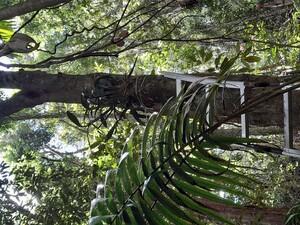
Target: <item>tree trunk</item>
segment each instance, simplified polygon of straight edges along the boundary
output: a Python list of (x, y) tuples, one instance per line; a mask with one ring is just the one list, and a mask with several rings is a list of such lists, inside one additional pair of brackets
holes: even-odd
[(0, 88), (20, 89), (21, 91), (5, 101), (0, 102), (0, 119), (2, 119), (6, 116), (8, 116), (25, 108), (31, 108), (37, 105), (47, 102), (80, 103), (80, 93), (84, 91), (85, 89), (92, 90), (93, 87), (94, 75), (81, 76), (77, 75), (77, 76), (58, 74), (48, 74), (44, 72), (37, 71), (27, 72), (21, 71), (19, 72), (1, 72), (0, 79)]
[[(5, 101), (0, 102), (0, 120), (21, 110), (27, 108), (31, 108), (37, 105), (49, 102), (76, 103), (81, 103), (81, 92), (90, 93), (94, 88), (94, 82), (101, 77), (109, 77), (114, 80), (112, 88), (117, 91), (117, 98), (126, 100), (126, 97), (130, 97), (133, 102), (142, 108), (151, 109), (148, 111), (158, 111), (165, 102), (170, 98), (176, 96), (176, 89), (175, 80), (153, 75), (125, 77), (125, 75), (115, 75), (99, 73), (84, 75), (52, 74), (40, 71), (26, 71), (12, 72), (2, 71), (0, 74), (0, 88), (20, 89), (21, 91)], [(250, 119), (250, 125), (254, 125), (262, 127), (269, 126), (283, 127), (283, 100), (282, 96), (279, 96), (257, 106), (249, 115)], [(268, 86), (284, 81), (286, 78), (280, 78), (255, 76), (246, 75), (248, 76), (234, 76), (229, 78), (232, 80), (241, 80), (245, 81), (248, 100), (258, 95), (262, 96), (266, 95), (264, 91), (272, 92), (273, 88)], [(216, 120), (233, 113), (239, 107), (240, 103), (239, 89), (223, 89), (221, 87), (216, 99), (215, 108)], [(293, 114), (294, 128), (300, 128), (300, 122), (300, 91), (293, 91)], [(238, 116), (233, 122), (239, 122)], [(295, 76), (299, 76), (297, 72)]]
[(16, 16), (18, 16), (31, 12), (41, 10), (41, 9), (57, 5), (58, 4), (70, 2), (72, 0), (28, 0), (28, 1), (20, 3), (0, 9), (0, 20), (5, 20), (10, 19)]
[(267, 208), (263, 208), (252, 206), (247, 206), (239, 208), (221, 204), (206, 200), (201, 199), (200, 202), (205, 205), (213, 209), (217, 212), (226, 217), (228, 217), (236, 220), (237, 224), (249, 224), (272, 225), (284, 225), (285, 223), (285, 215), (287, 214), (288, 210), (288, 209)]
[[(11, 115), (26, 108), (33, 108), (34, 106), (49, 102), (74, 103), (81, 104), (81, 92), (90, 93), (94, 88), (94, 83), (96, 79), (102, 76), (110, 76), (119, 83), (124, 83), (124, 79), (125, 75), (110, 75), (102, 73), (98, 73), (85, 75), (51, 74), (41, 71), (28, 71), (10, 72), (2, 71), (0, 74), (0, 88), (13, 89), (20, 89), (20, 91), (7, 100), (0, 102), (0, 121), (6, 117)], [(132, 93), (133, 101), (138, 102), (140, 99), (136, 92), (137, 89), (144, 97), (142, 100), (144, 104), (156, 110), (157, 110), (171, 97), (175, 95), (175, 82), (161, 76), (140, 76), (128, 78), (127, 86), (130, 82), (128, 89), (128, 93)], [(121, 98), (124, 96), (118, 96)]]

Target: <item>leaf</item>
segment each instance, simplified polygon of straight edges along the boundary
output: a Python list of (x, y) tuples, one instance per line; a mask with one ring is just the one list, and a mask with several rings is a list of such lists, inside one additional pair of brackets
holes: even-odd
[(129, 154), (129, 152), (124, 152), (121, 156), (119, 162), (119, 168), (121, 165), (125, 160), (128, 156)]
[(250, 69), (246, 67), (244, 67), (240, 69), (236, 72), (242, 73), (249, 72), (253, 72), (254, 70), (255, 69)]
[(89, 146), (91, 150), (92, 149), (93, 149), (99, 146), (102, 142), (101, 140), (97, 141), (96, 141)]
[(80, 127), (83, 127), (80, 123), (76, 116), (72, 113), (69, 111), (67, 111), (67, 115), (70, 120), (76, 125)]
[(205, 57), (205, 52), (204, 48), (201, 48), (200, 51), (200, 55), (203, 60)]
[(220, 66), (220, 69), (223, 69), (225, 67), (226, 63), (228, 63), (229, 60), (228, 57), (225, 57), (222, 62)]
[(129, 152), (124, 152), (126, 153), (123, 153), (119, 162), (118, 170), (117, 172), (117, 176), (119, 176), (122, 181), (124, 189), (125, 189), (126, 193), (131, 194), (132, 190), (131, 180), (127, 170), (126, 159), (129, 155)]
[(242, 64), (246, 67), (245, 68), (249, 69), (250, 67), (250, 65), (245, 59), (241, 58), (241, 60)]
[[(163, 118), (170, 110), (170, 102), (174, 99), (170, 98), (163, 106), (159, 112), (158, 116), (156, 113), (156, 117), (154, 121), (153, 120), (154, 124), (152, 126), (153, 132), (152, 139), (151, 143), (153, 147), (157, 141), (157, 133), (156, 135), (157, 130), (162, 122)], [(147, 125), (148, 127), (148, 124)]]
[(132, 224), (131, 220), (127, 212), (125, 211), (127, 210), (123, 210), (122, 214), (124, 222), (126, 223), (124, 224)]
[(193, 200), (185, 195), (182, 194), (178, 192), (175, 192), (175, 193), (178, 197), (182, 199), (182, 200), (191, 210), (196, 211), (202, 214), (210, 216), (212, 219), (217, 220), (221, 222), (223, 224), (227, 223), (225, 224), (236, 225), (232, 221), (225, 218), (226, 217), (221, 216), (217, 213), (211, 210), (200, 205), (199, 202), (194, 201), (196, 200)]
[[(223, 181), (225, 180), (223, 179), (222, 178), (225, 176), (219, 176), (203, 178), (197, 176), (193, 178), (198, 185), (198, 186), (202, 186), (202, 185), (208, 188), (208, 189), (212, 189), (220, 191), (222, 191), (233, 194), (237, 196), (241, 196), (246, 198), (250, 198), (250, 197), (247, 193), (237, 190), (234, 188), (230, 186), (230, 187), (225, 185)], [(235, 180), (229, 178), (224, 177), (227, 178), (225, 179), (227, 184), (236, 185), (237, 185), (240, 187), (246, 187), (247, 184), (243, 184)], [(221, 179), (220, 179), (218, 178), (222, 177)]]
[(84, 94), (82, 92), (81, 97), (81, 103), (86, 110), (89, 110), (90, 109), (89, 104)]
[(138, 186), (141, 183), (139, 179), (137, 171), (135, 162), (134, 162), (132, 157), (130, 154), (127, 158), (127, 167), (128, 173), (130, 176), (131, 180), (134, 184)]
[[(195, 197), (202, 197), (203, 199), (207, 199), (211, 201), (220, 203), (228, 205), (236, 206), (238, 205), (229, 200), (223, 198), (216, 194), (212, 194), (212, 193), (208, 191), (203, 189), (203, 187), (207, 188), (206, 184), (204, 179), (202, 179), (202, 183), (198, 185), (201, 185), (201, 187), (197, 185), (193, 185), (183, 181), (181, 181), (177, 179), (173, 179), (173, 181), (175, 185), (183, 190), (190, 195), (194, 196)], [(223, 184), (220, 184), (218, 188), (218, 190), (222, 190), (222, 188)]]
[(220, 54), (215, 60), (215, 67), (218, 68), (219, 67), (222, 56), (222, 54)]
[[(165, 218), (166, 217), (171, 223), (172, 221), (172, 224), (181, 225), (185, 225), (190, 224), (190, 223), (183, 220), (175, 214), (171, 212), (161, 204), (158, 203), (156, 207), (158, 208), (159, 212), (161, 212)], [(203, 223), (198, 223), (201, 224), (206, 225)]]
[(207, 135), (203, 138), (205, 138), (205, 140), (202, 145), (202, 147), (217, 148), (219, 148), (225, 150), (231, 150), (230, 145), (235, 144), (240, 144), (245, 145), (243, 144), (258, 143), (266, 143), (266, 142), (260, 139), (252, 138), (242, 138), (238, 137), (222, 136), (207, 136)]
[(90, 210), (92, 218), (94, 216), (105, 215), (109, 215), (109, 211), (108, 213), (105, 202), (107, 200), (104, 198), (97, 198), (93, 199), (91, 203), (91, 206)]
[[(217, 213), (205, 207), (201, 202), (200, 198), (224, 204), (236, 205), (233, 201), (220, 197), (219, 190), (236, 197), (247, 197), (252, 196), (252, 185), (255, 180), (237, 172), (238, 167), (229, 161), (221, 158), (205, 148), (213, 149), (218, 146), (229, 150), (231, 143), (250, 143), (261, 142), (257, 139), (245, 139), (213, 136), (207, 132), (205, 109), (213, 102), (219, 84), (212, 86), (207, 95), (200, 99), (200, 104), (196, 105), (194, 100), (199, 101), (196, 93), (203, 93), (206, 87), (192, 84), (178, 96), (163, 107), (159, 113), (151, 116), (144, 133), (140, 152), (136, 152), (136, 145), (131, 138), (124, 146), (117, 173), (115, 182), (105, 182), (107, 191), (106, 200), (106, 209), (112, 212), (101, 214), (105, 215), (118, 212), (118, 217), (114, 218), (114, 224), (161, 224), (165, 225), (170, 224), (188, 225), (193, 224), (205, 224), (198, 218), (199, 214), (217, 220), (222, 224), (233, 224), (232, 222), (224, 218)], [(238, 57), (226, 58), (222, 61), (220, 82), (226, 78), (226, 74), (233, 66)], [(191, 118), (190, 111), (196, 107), (196, 113), (195, 118)], [(139, 154), (139, 161), (135, 160)], [(139, 162), (139, 169), (135, 168)], [(203, 54), (206, 58), (211, 56)]]
[(210, 52), (205, 56), (204, 62), (205, 60), (205, 64), (207, 62), (212, 58), (213, 54), (214, 53)]
[[(231, 176), (232, 179), (240, 180), (241, 178), (250, 183), (258, 183), (256, 180), (240, 173), (237, 173), (231, 170), (230, 169), (231, 163), (230, 165), (227, 161), (227, 166), (222, 166), (220, 161), (208, 160), (203, 160), (195, 158), (190, 158), (187, 160), (189, 163), (189, 165), (194, 166), (197, 168), (199, 168), (203, 169), (206, 173), (206, 176), (210, 177), (213, 176), (221, 178), (221, 177), (225, 178), (225, 176), (220, 176), (221, 175), (225, 174), (223, 175)], [(247, 188), (251, 189), (251, 185), (246, 185), (246, 189)], [(215, 175), (220, 175), (218, 176)]]
[(155, 69), (152, 69), (150, 73), (150, 75), (155, 75)]
[(206, 71), (210, 73), (211, 73), (215, 72), (215, 68), (211, 67), (212, 68), (208, 68)]
[(12, 24), (6, 21), (0, 21), (0, 35), (1, 39), (5, 41), (6, 42), (8, 42), (9, 41), (11, 37), (14, 33), (13, 29), (11, 28)]
[(130, 208), (134, 217), (134, 218), (138, 225), (139, 224), (145, 224), (145, 222), (143, 216), (143, 215), (138, 208), (139, 207), (133, 206), (130, 207)]
[[(52, 171), (51, 167), (48, 167), (47, 172), (50, 176), (51, 175), (53, 171)], [(3, 176), (1, 173), (2, 177), (4, 177), (6, 176)]]
[(125, 199), (124, 192), (121, 182), (121, 179), (120, 181), (119, 177), (116, 178), (115, 189), (116, 196), (117, 198), (119, 203), (123, 204), (125, 203)]
[(103, 220), (106, 221), (116, 216), (114, 215), (108, 215), (104, 216), (97, 216), (90, 218), (90, 220), (88, 222), (89, 225), (99, 225), (103, 224), (102, 222)]
[(261, 61), (261, 58), (257, 56), (247, 56), (249, 57), (245, 57), (242, 59), (249, 63), (257, 62)]
[(147, 165), (145, 164), (145, 160), (142, 158), (140, 162), (142, 166), (142, 170), (144, 174), (144, 176), (149, 178), (149, 173)]
[(246, 57), (252, 50), (252, 46), (250, 46), (250, 47), (246, 49), (242, 55), (244, 57)]
[(297, 224), (295, 222), (299, 220), (300, 216), (300, 213), (293, 213), (295, 214), (290, 214), (288, 218), (285, 222), (286, 225), (293, 225)]
[(236, 58), (233, 58), (228, 60), (227, 56), (223, 61), (220, 67), (221, 73), (221, 74), (225, 75), (223, 74), (227, 74), (227, 73), (231, 68), (235, 62), (236, 60)]
[(161, 224), (157, 222), (155, 218), (157, 217), (153, 215), (153, 211), (149, 209), (149, 208), (146, 201), (141, 198), (139, 198), (139, 202), (141, 203), (141, 208), (144, 213), (145, 216), (148, 222), (148, 224), (155, 225), (159, 225)]
[(149, 143), (148, 143), (149, 141), (150, 131), (152, 127), (152, 125), (155, 121), (157, 116), (157, 113), (153, 113), (150, 117), (147, 123), (147, 125), (145, 129), (144, 130), (144, 134), (142, 140), (141, 149), (141, 153), (142, 157), (146, 157), (147, 153), (147, 147)]
[(172, 213), (176, 215), (177, 215), (184, 220), (188, 221), (189, 222), (194, 223), (197, 221), (196, 218), (190, 218), (179, 206), (174, 204), (171, 199), (166, 198), (161, 192), (155, 190), (150, 187), (149, 188), (150, 192), (156, 197), (158, 201)]
[(110, 139), (111, 139), (112, 136), (118, 125), (118, 120), (117, 120), (108, 132), (105, 137), (105, 142), (106, 142)]
[(109, 183), (109, 179), (111, 176), (111, 175), (116, 173), (117, 171), (117, 169), (111, 169), (107, 171), (105, 176), (105, 180), (104, 185), (105, 183), (104, 188), (104, 195), (105, 193), (104, 197), (108, 198), (107, 194), (111, 194), (109, 193), (107, 193), (106, 190), (107, 184)]
[(107, 206), (109, 209), (113, 214), (117, 214), (118, 213), (118, 209), (116, 204), (114, 200), (112, 195), (111, 194), (109, 198), (107, 198), (106, 202)]
[(229, 144), (219, 141), (216, 140), (212, 138), (208, 135), (205, 135), (204, 138), (204, 142), (212, 143), (211, 144), (213, 149), (214, 148), (219, 148), (225, 150), (230, 150), (230, 148)]
[(139, 114), (136, 110), (132, 109), (131, 112), (131, 113), (136, 121), (140, 123), (138, 124), (145, 125), (145, 123), (140, 119), (144, 117), (144, 116)]
[(170, 165), (174, 171), (176, 176), (177, 176), (191, 184), (194, 184), (195, 183), (192, 177), (187, 174), (184, 170), (177, 165), (176, 164), (174, 160), (172, 159), (169, 160)]
[(142, 195), (144, 195), (145, 190), (146, 190), (148, 185), (151, 180), (152, 182), (153, 176), (154, 175), (152, 175), (148, 177), (144, 182), (142, 189)]

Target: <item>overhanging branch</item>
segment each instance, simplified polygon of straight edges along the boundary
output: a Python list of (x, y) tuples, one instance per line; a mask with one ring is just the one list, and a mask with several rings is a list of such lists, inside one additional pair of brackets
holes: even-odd
[[(0, 121), (4, 119), (5, 117), (22, 110), (22, 109), (27, 108), (31, 108), (39, 104), (40, 104), (44, 103), (43, 99), (39, 96), (38, 97), (39, 92), (34, 93), (30, 93), (21, 91), (22, 92), (17, 93), (7, 100), (3, 101), (0, 102)], [(32, 98), (31, 95), (36, 95), (36, 96)]]

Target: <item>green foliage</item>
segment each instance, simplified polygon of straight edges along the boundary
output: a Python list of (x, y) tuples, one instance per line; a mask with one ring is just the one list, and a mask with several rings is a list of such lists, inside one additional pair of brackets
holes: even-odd
[(0, 21), (0, 36), (3, 41), (7, 42), (13, 34), (14, 32), (12, 28), (10, 23), (5, 21)]
[(23, 218), (26, 220), (31, 220), (36, 224), (83, 224), (87, 217), (86, 211), (81, 209), (87, 207), (92, 195), (90, 190), (95, 185), (93, 180), (91, 177), (91, 167), (82, 160), (66, 157), (60, 160), (51, 160), (34, 155), (29, 155), (27, 154), (22, 157), (15, 166), (13, 170), (13, 173), (15, 177), (15, 182), (18, 188), (25, 191), (32, 196), (31, 202), (32, 201), (37, 203), (29, 205), (31, 206), (38, 218)]
[(288, 225), (292, 225), (299, 224), (300, 222), (300, 202), (297, 202), (289, 211), (286, 218), (285, 224)]
[(9, 167), (6, 163), (2, 161), (0, 164), (0, 208), (1, 212), (0, 217), (0, 223), (3, 224), (13, 224), (13, 217), (14, 209), (13, 211), (14, 206), (9, 200), (9, 196), (5, 195), (5, 192), (9, 183), (10, 183), (9, 176)]
[[(204, 214), (223, 223), (233, 223), (216, 214), (202, 205), (201, 198), (228, 204), (233, 204), (247, 200), (254, 202), (258, 199), (250, 184), (255, 181), (241, 172), (240, 164), (234, 163), (230, 160), (241, 158), (241, 154), (235, 154), (229, 159), (220, 153), (218, 149), (231, 150), (230, 143), (246, 144), (260, 141), (253, 139), (241, 139), (211, 136), (213, 129), (207, 128), (206, 109), (213, 100), (217, 86), (213, 87), (208, 99), (200, 99), (200, 106), (193, 103), (195, 93), (204, 92), (204, 87), (195, 90), (183, 95), (174, 102), (169, 102), (161, 112), (152, 116), (145, 130), (142, 142), (137, 131), (126, 143), (118, 166), (116, 162), (124, 141), (135, 125), (120, 121), (127, 111), (127, 99), (115, 108), (121, 102), (111, 102), (113, 107), (100, 105), (106, 100), (101, 83), (97, 88), (99, 96), (94, 98), (81, 98), (87, 114), (83, 120), (69, 112), (68, 116), (71, 121), (82, 128), (87, 120), (91, 127), (92, 142), (90, 144), (91, 149), (78, 157), (46, 157), (42, 150), (52, 137), (54, 132), (52, 128), (41, 129), (36, 126), (26, 125), (18, 127), (15, 133), (5, 139), (10, 141), (7, 155), (15, 165), (13, 172), (17, 188), (10, 186), (15, 190), (19, 190), (18, 194), (29, 193), (40, 202), (31, 208), (39, 217), (21, 212), (21, 208), (8, 202), (4, 209), (7, 216), (19, 212), (21, 216), (12, 219), (20, 220), (26, 223), (71, 224), (81, 224), (86, 222), (88, 216), (85, 210), (91, 199), (94, 185), (103, 178), (106, 170), (111, 169), (107, 174), (103, 192), (92, 204), (92, 216), (91, 223), (100, 224), (102, 220), (109, 221), (142, 224), (147, 221), (151, 224), (186, 224), (201, 223), (192, 212)], [(254, 10), (257, 4), (256, 0), (234, 1), (196, 1), (191, 6), (183, 5), (182, 1), (128, 1), (128, 8), (123, 1), (94, 0), (72, 1), (61, 6), (42, 10), (34, 17), (30, 13), (19, 18), (26, 25), (20, 30), (42, 43), (40, 51), (19, 56), (16, 67), (47, 69), (52, 72), (85, 73), (99, 71), (124, 73), (129, 70), (138, 55), (136, 74), (156, 74), (161, 70), (177, 70), (183, 72), (218, 72), (226, 76), (235, 66), (235, 71), (244, 73), (254, 71), (250, 66), (253, 62), (258, 66), (275, 68), (278, 63), (298, 67), (299, 55), (298, 49), (299, 35), (298, 13), (294, 8), (281, 10), (278, 17), (277, 9), (263, 10)], [(12, 32), (9, 23), (0, 22), (0, 34), (3, 40), (8, 40)], [(121, 28), (129, 32), (129, 36), (117, 42), (113, 38)], [(194, 121), (189, 116), (190, 109), (195, 110)], [(1, 125), (1, 131), (6, 132), (11, 126)], [(109, 116), (113, 114), (118, 115), (116, 124)], [(240, 56), (232, 59), (227, 56), (237, 52)], [(64, 133), (71, 133), (60, 125), (56, 130), (64, 129)], [(226, 199), (220, 197), (220, 191), (226, 193)], [(96, 104), (91, 104), (90, 99), (100, 101)], [(93, 129), (98, 128), (102, 125), (98, 135)], [(12, 4), (12, 1), (1, 1), (1, 3)], [(141, 119), (140, 115), (133, 112), (137, 119)], [(98, 124), (90, 123), (95, 117)], [(117, 97), (123, 93), (114, 93)], [(73, 138), (68, 143), (74, 144)], [(3, 219), (3, 224), (10, 224)]]
[[(138, 64), (136, 72), (141, 73), (164, 70), (199, 71), (207, 70), (212, 66), (208, 63), (204, 68), (199, 65), (199, 60), (206, 61), (212, 56), (201, 59), (198, 53), (203, 49), (216, 53), (233, 53), (235, 45), (241, 43), (254, 46), (253, 50), (260, 54), (262, 47), (267, 47), (267, 51), (262, 51), (261, 56), (265, 56), (259, 65), (264, 65), (273, 63), (280, 58), (295, 63), (296, 48), (286, 49), (282, 44), (297, 43), (298, 36), (297, 11), (284, 9), (278, 22), (278, 29), (274, 24), (271, 29), (267, 27), (274, 19), (275, 15), (272, 10), (259, 11), (255, 9), (257, 1), (228, 1), (224, 2), (214, 1), (194, 1), (188, 8), (184, 3), (159, 1), (129, 1), (125, 8), (123, 1), (116, 1), (108, 7), (106, 1), (72, 1), (62, 6), (40, 11), (21, 31), (29, 35), (42, 44), (40, 51), (30, 55), (22, 55), (18, 60), (35, 63), (39, 61), (35, 66), (44, 68), (53, 65), (49, 70), (82, 73), (94, 72), (95, 70), (118, 73), (129, 69), (128, 66), (132, 64), (137, 54), (143, 59)], [(119, 30), (126, 30), (130, 35), (124, 39), (125, 46), (118, 46), (112, 40)], [(25, 23), (33, 15), (24, 15), (21, 19)], [(91, 53), (97, 58), (87, 57)], [(54, 64), (65, 64), (59, 67)], [(258, 41), (252, 40), (254, 36)], [(281, 50), (279, 55), (277, 49)]]
[(133, 71), (134, 67), (133, 67), (130, 73), (123, 78), (118, 80), (113, 77), (109, 75), (101, 76), (95, 80), (94, 85), (94, 89), (89, 93), (82, 93), (81, 98), (81, 102), (85, 110), (84, 118), (83, 119), (83, 123), (80, 122), (75, 115), (68, 111), (67, 114), (68, 118), (78, 127), (87, 127), (88, 129), (93, 128), (99, 129), (104, 127), (104, 129), (109, 127), (107, 134), (106, 132), (105, 142), (112, 138), (113, 135), (119, 126), (122, 120), (126, 118), (127, 114), (129, 113), (133, 116), (135, 120), (141, 124), (145, 123), (141, 120), (146, 117), (142, 106), (134, 100), (131, 92), (126, 90), (126, 89), (130, 90), (134, 86), (136, 81), (132, 81), (130, 77)]
[(53, 136), (53, 132), (51, 128), (50, 124), (45, 126), (42, 124), (33, 122), (29, 123), (21, 123), (12, 131), (6, 134), (5, 138), (9, 138), (10, 142), (9, 146), (3, 146), (11, 151), (6, 151), (6, 156), (10, 161), (17, 162), (23, 155), (31, 152), (32, 151), (38, 152), (46, 144), (50, 141)]
[[(276, 208), (290, 208), (300, 200), (300, 195), (298, 191), (298, 184), (300, 180), (299, 173), (299, 163), (298, 159), (294, 158), (280, 157), (275, 157), (272, 159), (265, 159), (262, 162), (266, 165), (260, 167), (265, 167), (266, 173), (256, 174), (257, 179), (261, 180), (261, 186), (257, 188), (259, 193), (264, 193), (260, 195), (261, 199), (260, 200), (263, 204), (261, 205), (271, 205)], [(259, 168), (259, 165), (255, 166)]]
[[(257, 191), (260, 184), (257, 178), (245, 174), (245, 170), (256, 169), (249, 166), (244, 166), (231, 160), (239, 161), (242, 156), (235, 153), (232, 157), (222, 156), (221, 151), (232, 151), (232, 144), (236, 144), (249, 147), (262, 152), (269, 150), (258, 146), (264, 141), (256, 139), (212, 136), (213, 131), (232, 118), (278, 94), (272, 91), (269, 95), (259, 96), (250, 100), (230, 116), (221, 120), (210, 126), (208, 120), (207, 107), (213, 102), (215, 94), (221, 84), (240, 60), (244, 60), (247, 64), (260, 61), (260, 57), (250, 55), (251, 47), (231, 58), (223, 57), (219, 62), (214, 61), (222, 76), (217, 81), (215, 85), (211, 85), (207, 94), (206, 86), (195, 83), (188, 87), (186, 92), (182, 93), (177, 98), (166, 103), (158, 114), (153, 114), (148, 121), (144, 133), (139, 154), (134, 154), (133, 148), (136, 144), (132, 139), (128, 139), (121, 155), (118, 167), (107, 172), (105, 182), (101, 185), (104, 190), (98, 190), (96, 198), (92, 202), (90, 224), (171, 224), (204, 224), (204, 221), (199, 221), (198, 214), (207, 216), (210, 220), (225, 224), (235, 224), (235, 222), (223, 217), (209, 208), (204, 202), (209, 201), (227, 205), (242, 207), (239, 203), (251, 202), (261, 206), (263, 202), (262, 192)], [(282, 88), (290, 83), (285, 83), (276, 90), (282, 94)], [(202, 58), (206, 57), (204, 52)]]
[[(92, 149), (79, 152), (76, 156), (72, 154), (65, 153), (60, 149), (50, 149), (59, 153), (54, 155), (48, 154), (44, 144), (49, 145), (47, 138), (43, 139), (43, 137), (47, 137), (47, 132), (52, 137), (54, 129), (50, 126), (42, 126), (38, 123), (21, 123), (11, 136), (9, 146), (2, 145), (10, 150), (11, 154), (18, 152), (18, 157), (11, 162), (11, 169), (7, 169), (2, 173), (0, 169), (1, 190), (3, 190), (0, 195), (1, 199), (0, 204), (2, 215), (1, 213), (0, 224), (13, 224), (8, 221), (19, 221), (20, 223), (37, 224), (51, 224), (55, 225), (68, 224), (87, 224), (88, 218), (88, 210), (91, 201), (94, 195), (94, 189), (100, 179), (104, 179), (106, 170), (117, 167), (117, 160), (128, 133), (132, 132), (136, 124), (124, 121), (120, 123), (122, 128), (117, 130), (113, 140), (105, 141), (105, 135), (95, 132), (93, 135), (95, 139), (90, 140), (96, 143)], [(15, 200), (14, 202), (9, 201), (9, 197), (12, 192)], [(21, 154), (19, 148), (27, 148)], [(34, 140), (39, 138), (41, 137), (40, 142)], [(108, 130), (102, 130), (103, 134)], [(22, 139), (19, 135), (25, 135)], [(139, 139), (138, 135), (133, 139)], [(46, 143), (41, 143), (44, 139)], [(24, 204), (19, 204), (21, 200)]]
[[(190, 86), (186, 92), (173, 101), (166, 103), (159, 113), (151, 116), (145, 129), (139, 154), (134, 154), (134, 148), (136, 144), (132, 138), (128, 139), (123, 149), (117, 169), (108, 171), (103, 185), (103, 190), (98, 190), (96, 199), (92, 200), (90, 225), (109, 224), (205, 224), (198, 218), (197, 214), (206, 215), (211, 219), (226, 224), (236, 224), (232, 221), (221, 216), (202, 203), (201, 199), (228, 205), (239, 206), (238, 202), (220, 197), (220, 192), (249, 200), (257, 181), (238, 172), (238, 166), (216, 154), (219, 148), (230, 150), (230, 144), (260, 142), (260, 140), (219, 137), (214, 137), (209, 134), (218, 127), (207, 127), (206, 110), (217, 89), (216, 86), (212, 86), (207, 99), (203, 96), (197, 105), (195, 101), (197, 94), (205, 91), (205, 86), (199, 86), (195, 84)], [(220, 68), (224, 77), (232, 67), (237, 58), (232, 58), (222, 62)], [(189, 116), (193, 108), (193, 119)]]
[[(141, 139), (141, 134), (140, 130), (144, 130), (140, 126), (139, 128), (138, 124), (128, 121), (121, 121), (120, 126), (116, 128), (115, 133), (110, 140), (106, 140), (107, 134), (109, 132), (109, 128), (102, 128), (100, 132), (94, 136), (97, 136), (90, 145), (90, 159), (92, 160), (93, 172), (93, 176), (95, 179), (104, 178), (107, 170), (112, 169), (117, 167), (119, 157), (121, 153), (120, 152), (124, 145), (125, 140), (127, 139), (129, 134), (135, 131), (135, 133), (132, 137), (136, 142)], [(135, 145), (133, 150), (134, 154), (138, 154), (138, 150), (140, 149), (140, 145)]]

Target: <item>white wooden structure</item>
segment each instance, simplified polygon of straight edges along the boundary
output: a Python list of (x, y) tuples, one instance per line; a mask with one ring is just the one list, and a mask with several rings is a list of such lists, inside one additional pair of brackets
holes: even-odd
[[(292, 115), (292, 92), (288, 92), (283, 95), (284, 113), (284, 143), (285, 141), (283, 152), (282, 154), (294, 157), (300, 158), (300, 150), (294, 149), (293, 146), (293, 138)], [(176, 80), (176, 91), (177, 95), (181, 90), (183, 81), (190, 82), (199, 82), (202, 84), (211, 85), (215, 83), (217, 79), (209, 78), (205, 78), (196, 76), (177, 73), (172, 72), (168, 72), (162, 71), (161, 74), (165, 77), (171, 78)], [(245, 100), (245, 86), (243, 81), (228, 81), (228, 80), (224, 83), (222, 83), (223, 87), (235, 89), (240, 89), (240, 103), (243, 104)], [(241, 137), (249, 137), (249, 125), (248, 121), (247, 114), (241, 114)], [(294, 90), (300, 91), (300, 87)], [(208, 92), (209, 88), (206, 89)], [(208, 117), (208, 121), (210, 120)], [(284, 87), (287, 88), (289, 87)]]

